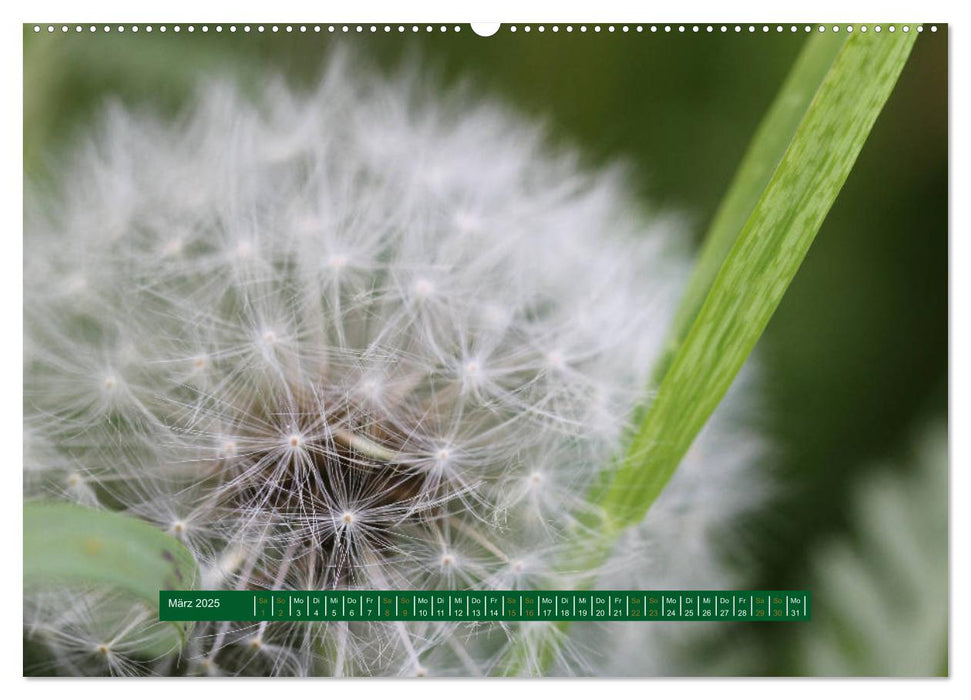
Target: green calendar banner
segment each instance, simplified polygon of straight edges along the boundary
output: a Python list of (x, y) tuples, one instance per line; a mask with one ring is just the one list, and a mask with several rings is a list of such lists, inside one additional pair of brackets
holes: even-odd
[(763, 622), (808, 621), (811, 615), (810, 592), (804, 591), (730, 590), (582, 591), (363, 591), (201, 591), (167, 590), (159, 594), (159, 616), (161, 621), (442, 621), (742, 621)]

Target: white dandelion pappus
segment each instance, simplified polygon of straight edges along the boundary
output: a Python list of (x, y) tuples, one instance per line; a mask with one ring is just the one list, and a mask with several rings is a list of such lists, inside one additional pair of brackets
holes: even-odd
[[(550, 148), (543, 131), (501, 107), (460, 90), (444, 95), (425, 88), (414, 73), (381, 79), (336, 54), (315, 91), (303, 94), (275, 81), (253, 102), (228, 83), (206, 83), (186, 116), (171, 122), (115, 105), (61, 173), (53, 192), (30, 187), (25, 245), (25, 435), (29, 435), (27, 497), (42, 495), (126, 511), (177, 537), (197, 556), (205, 587), (233, 589), (566, 588), (577, 578), (555, 568), (565, 535), (577, 526), (586, 487), (616, 449), (667, 330), (685, 264), (671, 247), (674, 219), (648, 215), (636, 202), (620, 169), (587, 171), (570, 150)], [(27, 633), (64, 661), (63, 672), (319, 675), (489, 675), (517, 625), (404, 623), (198, 624), (180, 658), (109, 657), (87, 642), (98, 616), (72, 618), (73, 636)], [(582, 673), (593, 666), (564, 645), (560, 672)], [(713, 453), (702, 466), (709, 473), (745, 466)], [(701, 484), (682, 478), (680, 499), (688, 504)], [(698, 533), (697, 556), (713, 561), (704, 533)], [(736, 507), (704, 503), (727, 518)]]

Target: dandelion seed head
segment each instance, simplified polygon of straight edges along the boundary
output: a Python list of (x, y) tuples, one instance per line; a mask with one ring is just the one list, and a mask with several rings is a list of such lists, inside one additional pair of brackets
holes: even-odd
[[(271, 80), (255, 100), (229, 82), (204, 84), (181, 120), (171, 121), (119, 106), (111, 107), (89, 140), (63, 163), (59, 190), (29, 187), (25, 244), (25, 427), (44, 449), (31, 450), (27, 494), (123, 510), (179, 537), (199, 562), (201, 587), (215, 589), (438, 589), (570, 588), (578, 578), (557, 568), (567, 542), (593, 514), (583, 496), (619, 445), (670, 323), (684, 262), (666, 246), (680, 229), (644, 214), (621, 168), (589, 171), (570, 148), (551, 146), (543, 130), (503, 106), (459, 91), (436, 95), (413, 73), (384, 78), (354, 67), (338, 53), (310, 93)], [(505, 646), (506, 633), (488, 625), (271, 626), (256, 634), (251, 625), (197, 624), (184, 655), (199, 673), (372, 675), (489, 672)], [(744, 499), (718, 501), (704, 475), (728, 480), (745, 465), (727, 449), (703, 450), (694, 469), (646, 528), (643, 542), (695, 537), (694, 555), (716, 572), (699, 507), (725, 518), (749, 505)], [(75, 618), (45, 644), (85, 672), (130, 674), (166, 671), (172, 659), (144, 662), (99, 630), (95, 614)], [(44, 607), (37, 628), (56, 629), (61, 619)], [(139, 613), (135, 630), (158, 622)]]

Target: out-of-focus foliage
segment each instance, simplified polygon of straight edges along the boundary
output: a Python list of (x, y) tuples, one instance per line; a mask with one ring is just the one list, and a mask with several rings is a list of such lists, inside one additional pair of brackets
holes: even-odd
[(813, 560), (814, 617), (803, 633), (798, 658), (806, 675), (869, 676), (922, 676), (947, 674), (946, 643), (948, 625), (947, 546), (947, 497), (948, 475), (947, 430), (944, 424), (934, 426), (923, 435), (911, 471), (901, 475), (888, 470), (872, 475), (855, 489), (853, 533), (831, 542)]

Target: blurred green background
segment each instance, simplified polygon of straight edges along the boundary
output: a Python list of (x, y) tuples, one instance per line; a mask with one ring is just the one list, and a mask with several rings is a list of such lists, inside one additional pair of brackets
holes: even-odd
[[(805, 33), (650, 33), (594, 31), (512, 33), (505, 27), (493, 38), (476, 37), (465, 24), (460, 32), (384, 32), (381, 24), (376, 34), (303, 33), (209, 32), (97, 34), (24, 29), (24, 147), (27, 176), (40, 178), (110, 95), (176, 112), (200, 75), (228, 73), (250, 78), (270, 69), (298, 83), (314, 81), (332, 44), (347, 40), (388, 68), (415, 56), (434, 67), (444, 82), (459, 81), (504, 98), (547, 123), (554, 138), (580, 144), (593, 164), (621, 159), (633, 165), (637, 188), (651, 204), (687, 214), (697, 245), (754, 131), (805, 40)], [(818, 576), (811, 564), (814, 552), (832, 542), (856, 538), (853, 492), (867, 488), (868, 471), (917, 471), (911, 448), (923, 425), (946, 419), (948, 390), (948, 40), (944, 26), (922, 35), (855, 168), (759, 347), (766, 395), (762, 421), (780, 450), (771, 467), (784, 492), (751, 523), (756, 560), (751, 585), (766, 588), (813, 588)], [(731, 630), (732, 648), (745, 650), (717, 669), (723, 673), (791, 674), (808, 672), (797, 636), (790, 627), (749, 625)], [(936, 672), (946, 672), (945, 640), (941, 638)], [(943, 494), (929, 502), (939, 516), (947, 511)], [(943, 569), (927, 580), (943, 586)]]

